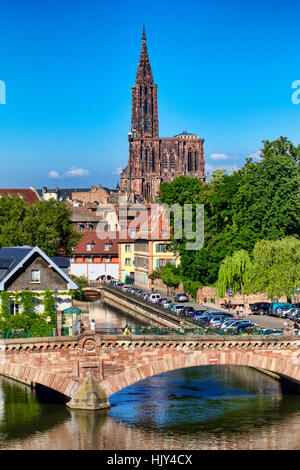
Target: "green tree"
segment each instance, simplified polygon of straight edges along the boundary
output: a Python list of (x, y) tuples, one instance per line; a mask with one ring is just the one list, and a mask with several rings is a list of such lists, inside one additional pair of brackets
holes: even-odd
[(223, 297), (225, 292), (229, 289), (232, 289), (233, 296), (237, 293), (244, 295), (246, 286), (246, 290), (249, 284), (248, 281), (249, 272), (251, 263), (249, 254), (245, 250), (241, 250), (236, 252), (231, 256), (226, 256), (222, 262), (219, 269), (217, 285), (217, 293), (219, 297)]
[(286, 237), (280, 240), (261, 240), (256, 243), (253, 252), (253, 259), (251, 264), (251, 268), (249, 272), (249, 290), (253, 293), (266, 292), (268, 298), (285, 296), (292, 299), (292, 291), (300, 286), (300, 240), (295, 237)]
[(0, 246), (22, 246), (24, 245), (37, 246), (43, 250), (48, 256), (56, 256), (61, 255), (70, 256), (74, 246), (76, 246), (82, 235), (77, 232), (72, 223), (71, 218), (71, 211), (64, 202), (51, 199), (48, 201), (40, 201), (30, 207), (26, 201), (16, 196), (12, 197), (4, 197), (0, 199)]

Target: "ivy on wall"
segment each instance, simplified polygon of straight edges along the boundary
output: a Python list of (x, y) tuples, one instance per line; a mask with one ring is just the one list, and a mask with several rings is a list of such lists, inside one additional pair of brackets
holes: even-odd
[[(56, 316), (54, 292), (46, 289), (44, 292), (40, 293), (29, 291), (14, 292), (0, 291), (0, 298), (1, 303), (0, 312), (0, 330), (7, 330), (25, 328), (25, 329), (36, 328), (54, 328), (56, 321)], [(35, 304), (42, 302), (44, 309), (43, 314), (36, 314), (34, 310)], [(10, 309), (10, 300), (12, 300), (18, 307), (16, 314), (12, 315)], [(70, 292), (58, 292), (58, 295), (71, 297)]]

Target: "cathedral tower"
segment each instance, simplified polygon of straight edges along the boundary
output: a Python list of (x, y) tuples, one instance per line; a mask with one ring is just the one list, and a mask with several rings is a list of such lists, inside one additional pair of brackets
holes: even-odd
[(121, 173), (121, 189), (127, 190), (131, 201), (142, 200), (153, 201), (163, 181), (172, 181), (176, 176), (185, 175), (205, 180), (205, 174), (203, 144), (204, 140), (200, 139), (198, 135), (189, 133), (185, 131), (171, 138), (159, 138), (158, 108), (157, 99), (157, 86), (154, 82), (146, 42), (145, 26), (142, 35), (142, 43), (135, 84), (132, 88), (132, 108), (131, 131), (128, 136), (129, 140), (129, 156), (128, 167)]

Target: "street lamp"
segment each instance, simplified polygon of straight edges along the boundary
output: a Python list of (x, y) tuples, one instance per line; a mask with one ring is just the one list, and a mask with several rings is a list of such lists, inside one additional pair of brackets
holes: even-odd
[(57, 305), (58, 291), (56, 287), (54, 290), (55, 307), (55, 314), (56, 324), (55, 322), (56, 326), (56, 336), (58, 336), (57, 318)]

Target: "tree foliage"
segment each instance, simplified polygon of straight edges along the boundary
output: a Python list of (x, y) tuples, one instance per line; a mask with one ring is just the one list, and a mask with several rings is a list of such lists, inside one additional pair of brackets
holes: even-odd
[(26, 245), (37, 246), (41, 249), (49, 256), (56, 256), (61, 255), (70, 256), (73, 248), (78, 242), (82, 235), (77, 232), (72, 223), (71, 218), (71, 212), (65, 202), (59, 201), (52, 199), (39, 201), (35, 204), (30, 206), (25, 199), (21, 199), (15, 195), (11, 197), (4, 197), (0, 198), (0, 247), (21, 246)]
[(262, 240), (256, 243), (253, 252), (251, 267), (249, 271), (249, 290), (254, 293), (265, 292), (267, 293), (268, 298), (286, 296), (291, 299), (293, 290), (300, 287), (300, 239), (293, 237), (285, 237), (284, 239), (272, 241)]
[[(207, 183), (202, 184), (199, 180), (183, 176), (176, 178), (170, 183), (163, 183), (160, 190), (159, 202), (171, 206), (176, 203), (183, 205), (188, 204), (204, 204), (205, 235), (203, 247), (199, 250), (191, 251), (186, 249), (186, 240), (184, 236), (181, 240), (174, 240), (175, 249), (180, 255), (182, 278), (200, 282), (204, 285), (214, 285), (218, 278), (219, 268), (223, 259), (230, 257), (237, 251), (246, 251), (249, 255), (259, 240), (276, 240), (293, 235), (300, 236), (300, 146), (296, 147), (284, 136), (274, 141), (264, 141), (259, 161), (254, 161), (247, 159), (243, 167), (229, 175), (222, 170), (213, 173)], [(170, 220), (174, 230), (174, 219)]]
[(217, 293), (219, 297), (223, 297), (225, 292), (230, 289), (232, 290), (232, 294), (234, 295), (237, 293), (245, 294), (245, 285), (248, 286), (248, 279), (250, 267), (251, 263), (249, 254), (245, 250), (241, 250), (236, 252), (231, 256), (226, 256), (222, 262), (219, 269), (217, 285)]

